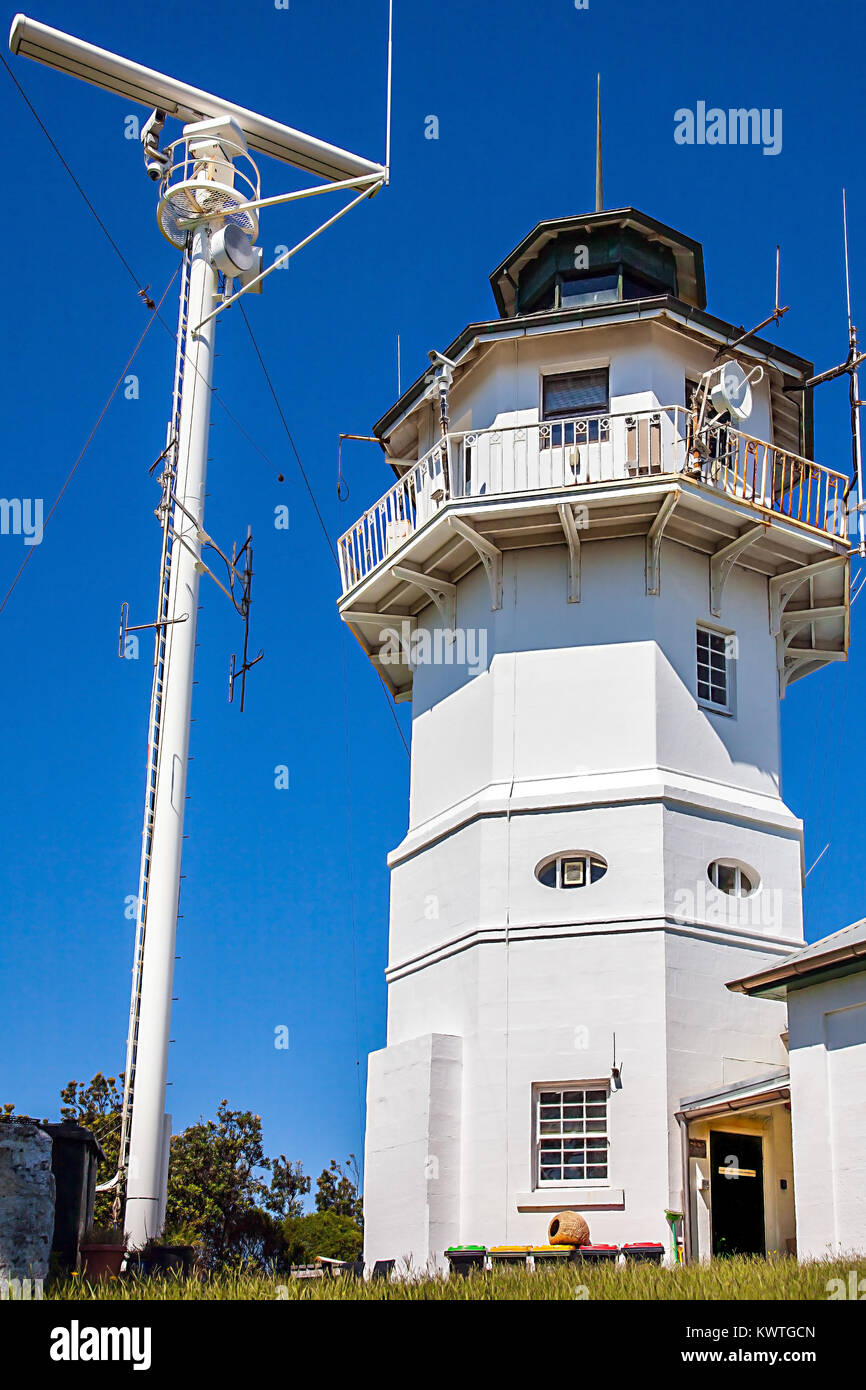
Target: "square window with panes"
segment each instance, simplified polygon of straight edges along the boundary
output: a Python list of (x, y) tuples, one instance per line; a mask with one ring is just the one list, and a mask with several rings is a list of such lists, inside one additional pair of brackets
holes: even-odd
[(608, 1179), (608, 1119), (607, 1114), (608, 1092), (605, 1088), (546, 1088), (536, 1091), (536, 1175), (538, 1184), (559, 1183), (567, 1184)]
[(699, 702), (713, 709), (730, 712), (731, 708), (732, 682), (729, 655), (733, 641), (732, 636), (699, 626), (697, 630), (697, 692)]
[(549, 375), (544, 375), (542, 383), (542, 417), (545, 422), (562, 420), (563, 424), (552, 424), (549, 441), (553, 447), (586, 443), (596, 443), (607, 437), (608, 425), (602, 420), (609, 413), (609, 375), (607, 367)]

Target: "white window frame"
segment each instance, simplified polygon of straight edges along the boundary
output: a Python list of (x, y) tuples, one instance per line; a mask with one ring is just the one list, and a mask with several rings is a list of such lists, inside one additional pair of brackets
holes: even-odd
[[(746, 868), (738, 862), (731, 860), (712, 860), (708, 867), (708, 876), (711, 883), (717, 890), (732, 898), (744, 898), (751, 897), (756, 891), (759, 885), (751, 870), (747, 872)], [(735, 887), (731, 893), (720, 887), (718, 880), (720, 867), (734, 871)], [(743, 885), (744, 877), (750, 886), (744, 892)]]
[[(695, 643), (695, 692), (698, 705), (708, 711), (733, 717), (736, 711), (736, 657), (729, 652), (732, 645), (735, 649), (736, 638), (732, 631), (716, 627), (706, 622), (698, 622), (696, 626)], [(702, 697), (700, 693), (701, 667), (698, 639), (703, 632), (711, 638), (719, 639), (724, 643), (725, 673), (725, 702), (721, 703), (711, 698)], [(712, 690), (712, 681), (708, 681), (709, 686)]]
[[(610, 1183), (610, 1081), (606, 1079), (574, 1082), (537, 1083), (533, 1088), (533, 1182), (535, 1190), (583, 1187), (609, 1188)], [(583, 1147), (584, 1140), (603, 1141), (603, 1146), (593, 1150), (603, 1156), (603, 1162), (566, 1165), (564, 1156), (567, 1139), (573, 1140), (574, 1152), (584, 1152), (584, 1159), (593, 1151)], [(558, 1163), (542, 1163), (542, 1141), (559, 1139), (561, 1157)], [(604, 1115), (586, 1116), (586, 1104), (601, 1105), (600, 1101), (588, 1102), (585, 1097), (592, 1092), (603, 1093)], [(583, 1097), (582, 1102), (571, 1102), (571, 1108), (581, 1108), (584, 1112), (581, 1118), (565, 1117), (567, 1103), (564, 1096), (578, 1094)], [(543, 1104), (541, 1096), (558, 1095), (559, 1117), (553, 1117), (551, 1104)], [(541, 1178), (542, 1166), (559, 1168), (563, 1176), (556, 1178)], [(567, 1166), (584, 1168), (584, 1177), (564, 1176)], [(586, 1173), (589, 1166), (605, 1168), (604, 1176), (587, 1177)], [(604, 1130), (587, 1130), (586, 1123), (604, 1119)], [(558, 1130), (547, 1129), (542, 1133), (542, 1123), (551, 1124), (558, 1121)]]
[[(555, 866), (555, 881), (553, 885), (541, 885), (561, 890), (571, 891), (575, 889), (589, 887), (593, 885), (592, 872), (593, 864), (603, 865), (602, 874), (598, 877), (603, 877), (609, 868), (607, 862), (598, 853), (566, 853), (556, 856), (553, 862)], [(568, 884), (564, 883), (563, 868), (564, 863), (583, 862), (583, 881), (578, 884)], [(545, 867), (549, 867), (551, 861), (547, 859)]]

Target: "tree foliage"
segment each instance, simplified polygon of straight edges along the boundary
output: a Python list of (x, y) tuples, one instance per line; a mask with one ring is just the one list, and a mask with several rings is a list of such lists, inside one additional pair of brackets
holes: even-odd
[(354, 1154), (350, 1154), (344, 1165), (340, 1165), (332, 1158), (328, 1169), (324, 1169), (317, 1180), (315, 1199), (317, 1213), (328, 1212), (352, 1218), (361, 1230), (363, 1229), (363, 1201), (359, 1194), (360, 1176), (357, 1159)]
[[(119, 1157), (123, 1082), (123, 1075), (106, 1077), (99, 1071), (88, 1084), (72, 1080), (60, 1093), (60, 1114), (62, 1120), (75, 1122), (90, 1130), (97, 1139), (105, 1154), (104, 1160), (100, 1161), (97, 1172), (97, 1184), (108, 1181), (116, 1175)], [(94, 1210), (94, 1224), (106, 1227), (112, 1225), (112, 1207), (116, 1193), (110, 1190), (102, 1193), (97, 1192)]]
[(200, 1121), (171, 1139), (166, 1217), (166, 1228), (193, 1232), (201, 1244), (204, 1260), (209, 1266), (241, 1261), (266, 1261), (275, 1257), (280, 1245), (277, 1223), (265, 1208), (283, 1197), (283, 1169), (277, 1194), (273, 1196), (263, 1175), (273, 1167), (263, 1150), (261, 1118), (251, 1112), (230, 1110), (227, 1100), (220, 1101), (216, 1120)]
[(354, 1260), (360, 1256), (363, 1246), (363, 1234), (355, 1219), (348, 1215), (340, 1214), (330, 1208), (283, 1220), (281, 1228), (287, 1261), (291, 1264), (310, 1264), (320, 1255), (335, 1259)]
[[(264, 1152), (261, 1118), (249, 1111), (231, 1110), (227, 1100), (220, 1101), (215, 1120), (200, 1120), (171, 1139), (165, 1229), (169, 1238), (197, 1245), (202, 1264), (213, 1269), (239, 1263), (262, 1265), (311, 1262), (317, 1255), (350, 1260), (360, 1255), (363, 1243), (363, 1209), (358, 1162), (352, 1153), (342, 1165), (332, 1159), (316, 1180), (315, 1212), (304, 1212), (304, 1201), (312, 1187), (301, 1163), (282, 1156), (271, 1161)], [(98, 1182), (113, 1178), (118, 1165), (123, 1078), (98, 1074), (87, 1084), (72, 1080), (61, 1092), (60, 1116), (92, 1130), (107, 1156), (99, 1167)], [(109, 1227), (115, 1192), (97, 1193), (94, 1222)], [(9, 1103), (0, 1108), (0, 1121), (20, 1118)]]
[(303, 1197), (310, 1192), (311, 1178), (304, 1175), (301, 1163), (287, 1160), (284, 1154), (277, 1159), (273, 1160), (269, 1193), (265, 1200), (265, 1207), (279, 1218), (289, 1218), (298, 1217), (303, 1214)]

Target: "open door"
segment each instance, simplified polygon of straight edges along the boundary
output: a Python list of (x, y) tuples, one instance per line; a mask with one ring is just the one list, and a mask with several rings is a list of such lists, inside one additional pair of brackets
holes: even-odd
[(712, 1246), (714, 1255), (751, 1254), (765, 1255), (764, 1197), (762, 1138), (735, 1132), (712, 1131), (710, 1135)]

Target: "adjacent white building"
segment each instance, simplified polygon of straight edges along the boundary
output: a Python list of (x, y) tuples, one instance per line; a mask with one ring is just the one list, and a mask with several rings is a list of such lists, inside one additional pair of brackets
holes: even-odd
[[(412, 700), (411, 791), (407, 835), (392, 853), (387, 1046), (370, 1057), (365, 1176), (366, 1256), (440, 1265), (449, 1244), (540, 1243), (555, 1210), (581, 1210), (596, 1242), (669, 1241), (665, 1210), (684, 1211), (687, 1251), (791, 1248), (795, 1237), (784, 1002), (726, 990), (726, 982), (781, 966), (802, 949), (802, 824), (782, 799), (778, 700), (790, 682), (847, 655), (849, 547), (840, 503), (846, 479), (811, 460), (810, 363), (754, 336), (732, 348), (741, 331), (707, 312), (701, 246), (632, 208), (540, 223), (491, 276), (499, 317), (467, 327), (375, 426), (396, 478), (390, 489), (341, 539), (342, 613), (397, 699)], [(699, 434), (692, 410), (695, 383), (730, 360), (755, 373), (753, 412), (740, 429), (725, 415)]]
[(866, 1252), (866, 968), (866, 918), (800, 950), (783, 963), (731, 984), (731, 988), (757, 999), (779, 999), (787, 1002), (791, 1117), (793, 1128), (793, 1167), (798, 1255), (803, 1258)]

